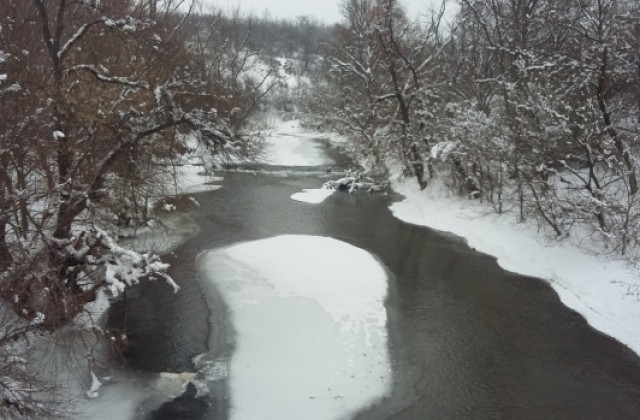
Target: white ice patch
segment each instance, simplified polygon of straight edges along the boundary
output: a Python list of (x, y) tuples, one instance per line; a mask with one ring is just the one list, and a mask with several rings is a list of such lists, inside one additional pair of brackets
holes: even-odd
[(78, 406), (73, 410), (78, 413), (75, 418), (86, 420), (98, 420), (131, 419), (136, 418), (136, 409), (142, 402), (148, 399), (153, 395), (151, 390), (143, 387), (132, 381), (123, 381), (122, 383), (118, 383), (105, 386), (100, 390), (100, 394), (97, 398), (93, 399), (80, 400)]
[(332, 238), (288, 235), (246, 243), (210, 252), (203, 256), (203, 266), (209, 279), (216, 285), (231, 310), (231, 320), (236, 333), (237, 346), (231, 360), (229, 376), (232, 407), (231, 418), (235, 420), (274, 419), (332, 419), (345, 418), (388, 394), (391, 384), (391, 371), (387, 343), (385, 299), (387, 292), (387, 276), (382, 266), (366, 251)]
[(326, 188), (320, 189), (305, 189), (301, 192), (295, 193), (291, 195), (291, 199), (302, 202), (313, 204), (318, 204), (323, 202), (327, 198), (332, 195), (335, 191), (334, 189)]
[(154, 388), (162, 394), (170, 398), (174, 398), (183, 394), (188, 383), (196, 379), (196, 373), (188, 372), (177, 373), (167, 372), (161, 372), (156, 380)]
[(266, 137), (265, 142), (265, 149), (262, 162), (270, 165), (287, 166), (318, 166), (334, 164), (335, 163), (332, 159), (328, 157), (315, 137), (301, 127), (299, 121), (295, 120), (291, 121), (278, 121), (274, 133)]
[(99, 395), (99, 391), (102, 386), (102, 383), (98, 378), (92, 370), (90, 373), (92, 380), (92, 382), (90, 388), (86, 393), (87, 398), (92, 399), (97, 398)]

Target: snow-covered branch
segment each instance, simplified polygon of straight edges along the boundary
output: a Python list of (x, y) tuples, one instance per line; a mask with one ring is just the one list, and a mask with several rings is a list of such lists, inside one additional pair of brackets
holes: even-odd
[(100, 260), (98, 260), (99, 264), (104, 264), (106, 269), (105, 280), (108, 289), (113, 296), (117, 296), (125, 290), (129, 286), (139, 283), (141, 279), (149, 279), (162, 278), (176, 292), (180, 289), (170, 276), (165, 274), (170, 265), (161, 262), (159, 257), (153, 254), (141, 254), (124, 248), (120, 246), (102, 229), (95, 227), (94, 226), (96, 237), (100, 244), (106, 248), (107, 255)]
[(105, 20), (101, 19), (84, 24), (80, 27), (67, 41), (60, 49), (57, 54), (60, 59), (64, 59), (71, 49), (86, 33), (91, 27), (98, 24), (103, 22)]
[(118, 76), (108, 76), (95, 65), (87, 64), (79, 64), (81, 65), (76, 65), (70, 68), (69, 71), (85, 70), (94, 76), (98, 80), (102, 82), (123, 85), (131, 88), (135, 88), (150, 89), (148, 82), (138, 81), (133, 81), (126, 77)]

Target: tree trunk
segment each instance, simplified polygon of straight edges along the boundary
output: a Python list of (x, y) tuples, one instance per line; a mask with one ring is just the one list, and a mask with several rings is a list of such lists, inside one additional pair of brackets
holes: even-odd
[[(7, 243), (7, 232), (6, 227), (8, 220), (8, 213), (7, 215), (9, 204), (6, 196), (7, 194), (7, 188), (11, 186), (7, 185), (10, 179), (4, 170), (0, 169), (0, 272), (10, 266), (12, 262), (12, 256), (9, 250), (9, 247)], [(7, 159), (3, 155), (0, 162), (6, 169)]]
[(608, 57), (608, 51), (605, 47), (603, 51), (599, 79), (597, 96), (598, 106), (602, 116), (606, 132), (611, 137), (620, 156), (623, 160), (626, 169), (630, 195), (635, 195), (638, 191), (638, 184), (635, 167), (627, 145), (613, 126), (611, 122), (611, 116), (606, 104), (605, 96), (608, 90), (606, 86), (607, 81)]
[(6, 241), (6, 220), (0, 220), (0, 272), (9, 267), (13, 260), (8, 245)]

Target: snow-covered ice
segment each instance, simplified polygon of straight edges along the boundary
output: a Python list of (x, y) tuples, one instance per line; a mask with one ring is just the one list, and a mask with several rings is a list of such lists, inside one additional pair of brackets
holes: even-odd
[(335, 190), (330, 188), (321, 188), (319, 189), (305, 189), (301, 192), (295, 193), (291, 195), (291, 199), (298, 201), (307, 203), (312, 204), (317, 204), (321, 203), (325, 200), (335, 192)]
[(419, 191), (415, 180), (405, 180), (392, 183), (394, 189), (406, 197), (404, 201), (392, 204), (391, 210), (396, 217), (409, 223), (427, 226), (437, 230), (450, 232), (466, 239), (469, 245), (479, 251), (495, 256), (500, 266), (509, 271), (547, 280), (557, 293), (564, 304), (581, 314), (592, 327), (613, 337), (640, 354), (640, 330), (637, 325), (640, 318), (640, 302), (637, 295), (628, 291), (640, 288), (640, 280), (638, 272), (626, 263), (589, 254), (570, 242), (543, 239), (534, 225), (517, 223), (513, 214), (494, 215), (485, 205), (473, 200), (447, 197), (447, 193), (433, 184), (423, 192)]
[(153, 394), (152, 390), (132, 381), (126, 380), (119, 383), (105, 386), (100, 390), (100, 395), (93, 399), (77, 399), (78, 405), (75, 410), (77, 419), (98, 420), (129, 419), (136, 418), (136, 411), (139, 405), (150, 398)]
[(335, 162), (331, 158), (327, 156), (317, 139), (316, 133), (306, 130), (301, 127), (300, 121), (296, 120), (286, 121), (276, 120), (276, 125), (272, 133), (265, 138), (265, 149), (262, 157), (260, 161), (265, 164), (282, 166), (318, 166), (334, 164)]
[(375, 258), (365, 251), (335, 239), (324, 237), (286, 235), (237, 245), (207, 252), (201, 256), (201, 263), (208, 279), (214, 283), (231, 311), (231, 321), (236, 333), (236, 348), (232, 356), (229, 375), (232, 409), (231, 418), (236, 420), (273, 419), (330, 419), (345, 418), (387, 394), (391, 385), (391, 371), (387, 341), (385, 300), (387, 292), (387, 276), (385, 270)]

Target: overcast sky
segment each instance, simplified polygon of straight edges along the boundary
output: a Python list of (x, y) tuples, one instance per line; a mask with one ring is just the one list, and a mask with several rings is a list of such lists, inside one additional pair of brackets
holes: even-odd
[[(294, 18), (298, 16), (307, 15), (313, 16), (327, 23), (335, 23), (339, 21), (340, 17), (338, 3), (341, 0), (204, 0), (205, 2), (222, 8), (223, 10), (238, 4), (240, 5), (242, 10), (251, 11), (255, 14), (261, 16), (265, 10), (269, 10), (272, 17), (285, 18)], [(400, 0), (406, 6), (411, 17), (416, 16), (427, 11), (433, 3), (439, 4), (439, 1), (433, 0)]]

